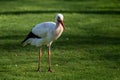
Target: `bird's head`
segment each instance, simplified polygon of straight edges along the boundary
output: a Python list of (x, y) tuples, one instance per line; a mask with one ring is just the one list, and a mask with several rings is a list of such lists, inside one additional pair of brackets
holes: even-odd
[(56, 15), (56, 21), (62, 25), (65, 30), (65, 28), (63, 20), (64, 19), (63, 15), (59, 13), (59, 14)]

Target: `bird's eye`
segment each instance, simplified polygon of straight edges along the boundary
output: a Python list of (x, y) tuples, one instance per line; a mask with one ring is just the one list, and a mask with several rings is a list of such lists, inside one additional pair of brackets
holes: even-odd
[(60, 21), (60, 17), (58, 17), (57, 20)]

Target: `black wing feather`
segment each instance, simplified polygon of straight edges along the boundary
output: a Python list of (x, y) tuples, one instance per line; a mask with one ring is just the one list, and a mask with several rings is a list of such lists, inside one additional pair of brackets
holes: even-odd
[(42, 38), (38, 36), (31, 32), (27, 35), (27, 36), (21, 43), (23, 44), (27, 39), (32, 38)]

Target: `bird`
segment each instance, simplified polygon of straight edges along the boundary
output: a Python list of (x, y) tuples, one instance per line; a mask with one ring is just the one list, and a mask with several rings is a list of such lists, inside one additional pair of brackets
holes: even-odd
[(59, 13), (58, 13), (55, 18), (55, 22), (50, 21), (46, 22), (43, 22), (35, 25), (24, 40), (21, 42), (23, 46), (26, 46), (28, 44), (38, 47), (39, 49), (38, 65), (37, 71), (40, 72), (41, 72), (41, 64), (42, 50), (42, 46), (45, 45), (48, 47), (48, 72), (53, 72), (51, 68), (51, 58), (50, 60), (51, 52), (51, 46), (53, 42), (54, 41), (58, 39), (61, 35), (65, 29), (64, 20), (63, 21), (64, 17), (63, 14)]

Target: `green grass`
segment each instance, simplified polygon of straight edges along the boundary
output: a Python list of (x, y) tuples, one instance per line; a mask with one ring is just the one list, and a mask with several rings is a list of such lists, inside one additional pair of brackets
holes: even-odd
[[(68, 0), (62, 0), (58, 1), (54, 0), (49, 1), (45, 0), (29, 0), (29, 2), (26, 0), (1, 0), (0, 3), (0, 80), (39, 80), (37, 79), (44, 80), (119, 80), (120, 78), (120, 22), (120, 7), (119, 0), (72, 0), (66, 1)], [(51, 57), (52, 61), (52, 69), (56, 72), (52, 73), (47, 72), (47, 50), (46, 46), (43, 46), (43, 54), (41, 63), (42, 71), (41, 73), (36, 72), (37, 67), (38, 53), (38, 48), (31, 46), (22, 47), (21, 42), (35, 24), (46, 21), (55, 21), (55, 16), (57, 12), (62, 12), (65, 18), (64, 23), (65, 21), (66, 30), (58, 40), (53, 43), (52, 48), (52, 53)]]

